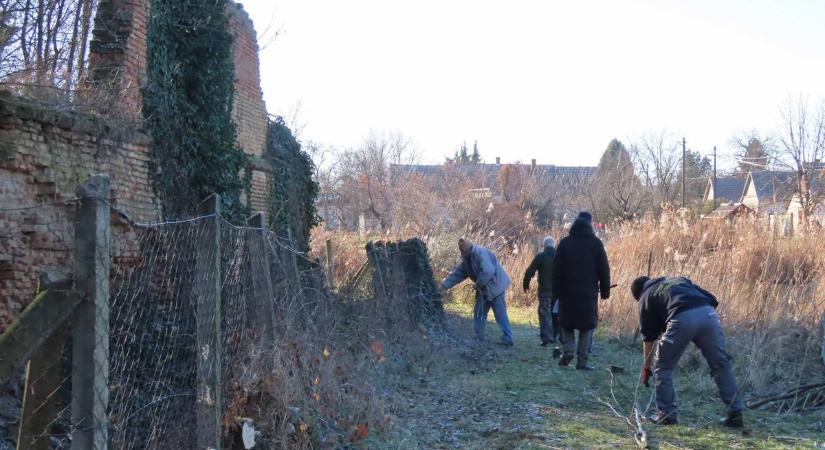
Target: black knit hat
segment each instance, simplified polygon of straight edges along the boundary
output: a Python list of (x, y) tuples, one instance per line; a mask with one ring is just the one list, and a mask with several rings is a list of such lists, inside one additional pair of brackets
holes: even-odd
[(581, 219), (587, 220), (588, 222), (592, 222), (592, 216), (589, 212), (585, 211), (583, 211), (579, 213), (578, 218)]
[(645, 276), (640, 276), (633, 281), (630, 288), (633, 296), (638, 302), (643, 292), (644, 286), (650, 279), (649, 277)]

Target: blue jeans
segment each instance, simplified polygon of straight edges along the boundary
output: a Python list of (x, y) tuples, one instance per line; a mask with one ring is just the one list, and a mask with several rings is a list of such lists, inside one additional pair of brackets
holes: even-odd
[(502, 342), (507, 343), (513, 343), (513, 337), (507, 313), (504, 295), (504, 293), (490, 300), (477, 295), (474, 310), (474, 327), (477, 338), (483, 342), (485, 339), (485, 326), (490, 309), (492, 308), (496, 322), (502, 330)]

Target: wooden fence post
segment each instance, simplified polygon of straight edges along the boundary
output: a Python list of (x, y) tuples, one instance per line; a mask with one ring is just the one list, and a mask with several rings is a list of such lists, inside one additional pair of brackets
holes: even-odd
[(326, 257), (328, 287), (330, 291), (334, 289), (334, 257), (332, 241), (330, 238), (326, 242)]
[(214, 216), (205, 220), (197, 248), (195, 285), (196, 301), (197, 367), (197, 446), (198, 450), (211, 449), (220, 449), (221, 441), (221, 356), (222, 339), (221, 326), (221, 280), (220, 269), (221, 259), (220, 236), (221, 217), (220, 196), (213, 193), (199, 207), (199, 214)]
[(255, 231), (249, 243), (253, 292), (255, 297), (254, 304), (247, 304), (247, 315), (252, 319), (253, 323), (262, 329), (265, 344), (275, 344), (275, 322), (274, 291), (272, 285), (270, 259), (267, 250), (267, 244), (266, 235), (267, 231), (265, 213), (259, 212), (248, 219), (247, 222), (250, 227), (261, 229)]
[(110, 194), (110, 181), (108, 175), (94, 175), (77, 188), (76, 196), (79, 200), (75, 231), (75, 263), (74, 278), (76, 287), (84, 297), (84, 301), (77, 308), (72, 329), (72, 340), (73, 348), (71, 422), (74, 430), (71, 447), (75, 450), (106, 450), (108, 443), (108, 425), (107, 421), (109, 364), (109, 331), (110, 209), (108, 201)]
[[(60, 317), (50, 317), (50, 325), (57, 327), (50, 335), (33, 353), (26, 367), (26, 378), (22, 411), (18, 433), (17, 450), (49, 450), (51, 444), (49, 440), (51, 424), (57, 416), (57, 399), (55, 394), (60, 384), (61, 356), (68, 333), (68, 327)], [(61, 291), (71, 287), (72, 278), (63, 272), (54, 271), (41, 274), (39, 289), (41, 294), (45, 291)], [(59, 306), (79, 305), (79, 297), (61, 296)], [(49, 334), (47, 330), (43, 329), (41, 335)]]

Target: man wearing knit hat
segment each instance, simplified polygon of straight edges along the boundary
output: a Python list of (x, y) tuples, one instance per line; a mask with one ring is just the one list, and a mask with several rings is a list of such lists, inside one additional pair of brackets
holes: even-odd
[[(743, 428), (743, 403), (738, 397), (738, 389), (730, 358), (726, 351), (724, 335), (715, 309), (719, 303), (714, 295), (698, 286), (686, 277), (664, 277), (653, 279), (642, 275), (631, 283), (631, 292), (639, 304), (640, 330), (644, 340), (644, 361), (640, 380), (648, 387), (651, 375), (655, 374), (656, 399), (658, 414), (653, 420), (657, 424), (668, 425), (678, 423), (673, 379), (673, 373), (688, 344), (692, 342), (700, 349), (709, 366), (721, 398), (726, 406), (726, 416), (719, 422), (726, 427)], [(655, 369), (652, 368), (654, 344), (658, 341)]]
[(560, 331), (558, 320), (558, 315), (552, 312), (556, 300), (552, 295), (552, 281), (553, 263), (555, 255), (555, 239), (551, 236), (544, 238), (544, 249), (536, 255), (525, 272), (523, 280), (523, 288), (525, 293), (529, 290), (530, 282), (534, 275), (538, 272), (538, 298), (539, 302), (538, 311), (541, 345), (542, 347), (557, 341)]

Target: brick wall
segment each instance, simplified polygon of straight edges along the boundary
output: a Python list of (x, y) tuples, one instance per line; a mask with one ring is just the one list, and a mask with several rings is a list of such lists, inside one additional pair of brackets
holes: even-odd
[[(105, 119), (76, 113), (58, 112), (30, 101), (0, 91), (0, 333), (33, 298), (38, 275), (48, 267), (70, 267), (73, 237), (74, 204), (60, 205), (74, 198), (75, 187), (93, 173), (107, 173), (112, 178), (113, 204), (141, 223), (159, 220), (161, 216), (148, 176), (148, 156), (149, 138), (139, 132), (142, 103), (141, 88), (145, 83), (148, 0), (100, 0), (90, 50), (90, 87), (100, 93), (113, 109), (99, 111), (122, 119)], [(232, 34), (236, 76), (233, 116), (238, 128), (238, 143), (251, 157), (252, 183), (249, 203), (253, 210), (266, 212), (271, 167), (261, 159), (266, 139), (267, 115), (260, 85), (257, 39), (252, 21), (240, 5), (230, 2), (227, 11)], [(130, 258), (130, 239), (114, 239), (113, 259), (117, 264)], [(116, 236), (129, 232), (124, 223), (113, 216), (113, 232)], [(22, 207), (39, 204), (38, 208), (9, 211), (8, 207)]]
[[(0, 333), (17, 316), (33, 297), (38, 276), (44, 269), (52, 267), (70, 267), (73, 238), (74, 204), (62, 204), (73, 199), (76, 186), (93, 173), (106, 173), (112, 177), (112, 204), (128, 212), (134, 220), (147, 222), (160, 219), (160, 211), (148, 180), (148, 137), (121, 123), (75, 113), (57, 112), (24, 99), (0, 91), (0, 300)], [(130, 256), (129, 239), (114, 239), (113, 258), (118, 262)], [(115, 216), (113, 220), (113, 233), (117, 236), (127, 232), (128, 227)]]
[(262, 156), (266, 141), (267, 113), (260, 82), (260, 76), (257, 37), (252, 21), (241, 5), (230, 2), (228, 10), (230, 30), (234, 37), (233, 48), (233, 54), (235, 69), (235, 90), (233, 112), (233, 118), (237, 124), (238, 142), (246, 152), (253, 155)]
[(139, 119), (142, 107), (142, 94), (140, 89), (144, 86), (146, 75), (146, 39), (148, 20), (148, 0), (99, 0), (92, 37), (89, 47), (89, 74), (92, 85), (101, 92), (109, 93), (114, 98), (108, 104), (117, 109), (106, 112), (122, 117)]
[[(90, 47), (89, 70), (92, 83), (99, 89), (109, 91), (119, 98), (110, 103), (117, 106), (116, 115), (139, 118), (142, 106), (142, 95), (140, 89), (145, 83), (146, 71), (146, 36), (149, 13), (147, 0), (100, 0)], [(265, 145), (267, 120), (267, 113), (260, 84), (260, 78), (257, 36), (252, 20), (240, 4), (229, 1), (227, 8), (230, 32), (233, 36), (233, 54), (235, 69), (235, 91), (233, 111), (233, 118), (237, 125), (238, 143), (248, 154), (261, 156)]]

